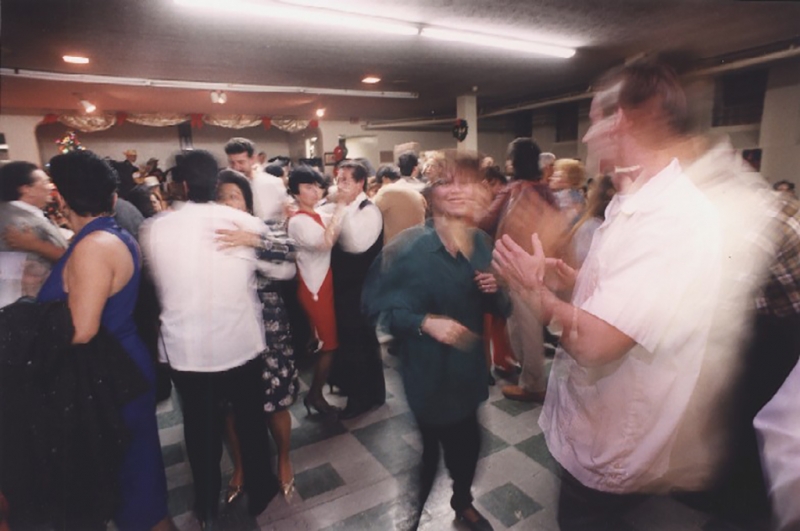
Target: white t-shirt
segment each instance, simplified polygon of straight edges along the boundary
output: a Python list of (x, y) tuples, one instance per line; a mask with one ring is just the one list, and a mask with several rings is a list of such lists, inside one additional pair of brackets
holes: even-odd
[[(720, 228), (715, 209), (683, 172), (675, 160), (633, 194), (615, 196), (606, 212), (606, 220), (595, 232), (591, 247), (576, 282), (572, 304), (605, 321), (633, 339), (637, 344), (617, 361), (593, 368), (582, 367), (560, 347), (553, 362), (545, 404), (539, 421), (551, 453), (562, 466), (587, 487), (606, 492), (622, 493), (658, 489), (669, 469), (672, 446), (698, 378), (705, 351), (719, 286)], [(672, 478), (672, 486), (680, 487), (680, 479)]]
[(160, 357), (178, 371), (217, 372), (243, 365), (264, 350), (265, 344), (260, 302), (256, 294), (256, 258), (253, 249), (241, 247), (221, 251), (215, 240), (215, 231), (222, 228), (232, 229), (238, 227), (255, 233), (265, 233), (265, 224), (253, 216), (229, 207), (212, 203), (201, 204), (189, 202), (179, 211), (161, 214), (146, 221), (141, 230), (141, 245), (146, 262), (157, 287), (162, 308), (161, 325)]
[(250, 181), (253, 194), (255, 216), (263, 220), (279, 220), (284, 218), (284, 206), (288, 199), (288, 193), (282, 179), (272, 175), (261, 172), (254, 172), (252, 180)]

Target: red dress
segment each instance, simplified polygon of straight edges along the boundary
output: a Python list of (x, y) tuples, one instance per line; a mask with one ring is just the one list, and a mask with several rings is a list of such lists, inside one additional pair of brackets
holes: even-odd
[[(334, 307), (333, 277), (330, 266), (316, 295), (309, 289), (303, 278), (300, 267), (298, 267), (298, 298), (318, 338), (322, 343), (321, 351), (326, 352), (336, 350), (339, 345)], [(298, 210), (294, 215), (307, 215), (324, 228), (325, 226), (318, 214)], [(298, 246), (298, 252), (303, 253), (302, 246)]]

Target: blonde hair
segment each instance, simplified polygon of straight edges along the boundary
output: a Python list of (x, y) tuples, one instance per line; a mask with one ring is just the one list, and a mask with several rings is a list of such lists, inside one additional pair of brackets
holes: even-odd
[(573, 159), (559, 159), (555, 161), (554, 170), (556, 172), (563, 172), (563, 180), (569, 183), (572, 188), (578, 188), (584, 185), (586, 178), (585, 169), (583, 165), (580, 161)]

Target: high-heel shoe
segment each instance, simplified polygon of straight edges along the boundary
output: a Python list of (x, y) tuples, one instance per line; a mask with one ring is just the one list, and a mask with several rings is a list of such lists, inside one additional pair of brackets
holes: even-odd
[(295, 490), (295, 478), (293, 477), (286, 483), (281, 483), (281, 489), (285, 498), (287, 499), (291, 497)]
[(226, 503), (228, 506), (244, 494), (243, 485), (228, 485), (226, 499)]
[(328, 415), (340, 411), (340, 409), (327, 403), (322, 397), (314, 398), (307, 394), (302, 401), (307, 411), (308, 416), (311, 416), (311, 410), (314, 409), (318, 414)]

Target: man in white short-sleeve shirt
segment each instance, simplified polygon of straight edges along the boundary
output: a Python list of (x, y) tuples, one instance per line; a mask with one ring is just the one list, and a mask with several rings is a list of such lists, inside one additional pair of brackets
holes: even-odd
[(253, 196), (253, 208), (255, 216), (266, 221), (281, 221), (285, 216), (284, 208), (288, 200), (288, 193), (282, 179), (266, 173), (258, 164), (258, 159), (254, 156), (255, 148), (253, 143), (245, 138), (237, 137), (229, 140), (225, 147), (225, 151), (230, 168), (243, 174), (249, 180)]
[(614, 179), (618, 191), (593, 239), (586, 261), (575, 279), (567, 266), (554, 261), (556, 276), (563, 286), (574, 282), (571, 304), (561, 301), (543, 284), (545, 261), (538, 238), (534, 237), (534, 254), (530, 256), (508, 239), (499, 240), (495, 253), (495, 267), (540, 310), (544, 321), (557, 321), (564, 327), (560, 345), (553, 363), (546, 398), (539, 422), (551, 453), (563, 468), (558, 515), (561, 530), (617, 530), (620, 516), (640, 500), (639, 493), (703, 489), (713, 477), (716, 463), (704, 452), (697, 452), (687, 441), (699, 442), (691, 437), (692, 419), (699, 395), (707, 394), (706, 400), (716, 400), (713, 389), (698, 391), (716, 320), (724, 270), (722, 252), (725, 247), (719, 209), (684, 172), (677, 158), (688, 114), (684, 93), (674, 72), (661, 64), (630, 64), (608, 78), (592, 102), (590, 117), (592, 124), (585, 137), (591, 160), (612, 160), (618, 169)]
[(227, 402), (232, 405), (242, 454), (245, 489), (248, 493), (249, 510), (252, 515), (260, 514), (278, 491), (278, 482), (271, 469), (267, 426), (263, 414), (263, 363), (260, 356), (265, 347), (260, 303), (255, 290), (256, 256), (251, 248), (221, 249), (216, 239), (216, 230), (237, 228), (263, 234), (266, 224), (249, 214), (213, 202), (217, 181), (217, 162), (209, 152), (198, 150), (185, 155), (175, 170), (187, 188), (188, 203), (180, 210), (152, 218), (141, 229), (143, 254), (157, 288), (161, 307), (160, 355), (172, 368), (171, 377), (182, 400), (186, 447), (193, 478), (196, 517), (203, 523), (217, 516), (222, 446), (222, 429)]

